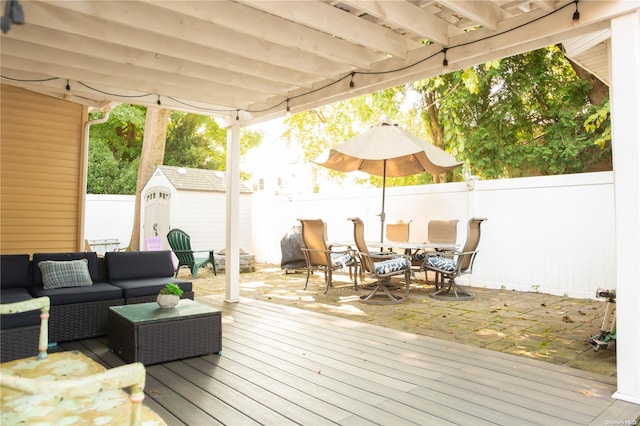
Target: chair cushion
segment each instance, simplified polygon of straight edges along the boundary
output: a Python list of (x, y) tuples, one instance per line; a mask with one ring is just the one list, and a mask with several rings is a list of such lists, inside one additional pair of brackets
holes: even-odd
[(432, 255), (427, 258), (426, 262), (429, 266), (446, 271), (453, 272), (456, 268), (456, 262), (452, 259), (447, 258), (440, 256), (434, 256)]
[(331, 261), (333, 266), (336, 267), (344, 267), (348, 265), (353, 260), (353, 256), (350, 253), (346, 252), (344, 253), (332, 253), (331, 256)]
[(122, 289), (125, 298), (140, 297), (145, 296), (156, 295), (169, 283), (175, 283), (185, 292), (192, 292), (192, 282), (174, 278), (170, 276), (168, 277), (141, 278), (124, 280), (111, 281), (112, 285)]
[(30, 292), (35, 297), (47, 296), (50, 300), (51, 306), (70, 304), (76, 303), (93, 302), (123, 298), (123, 289), (103, 282), (95, 282), (93, 285), (81, 287), (68, 287), (52, 289), (45, 289), (42, 287), (31, 287)]
[(42, 275), (43, 289), (50, 289), (68, 287), (72, 287), (89, 286), (93, 284), (88, 268), (88, 259), (77, 259), (79, 260), (61, 261), (56, 261), (48, 260), (37, 262)]
[(380, 262), (375, 262), (374, 264), (375, 274), (386, 274), (398, 271), (403, 271), (411, 268), (411, 263), (404, 257), (395, 257), (397, 258), (390, 259)]

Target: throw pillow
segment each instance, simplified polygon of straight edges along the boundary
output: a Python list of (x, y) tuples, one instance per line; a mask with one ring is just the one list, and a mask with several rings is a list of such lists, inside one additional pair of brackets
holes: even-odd
[(87, 286), (91, 286), (93, 283), (89, 272), (87, 259), (80, 259), (68, 261), (56, 261), (46, 260), (38, 263), (42, 276), (42, 280), (44, 289), (51, 289), (67, 287)]

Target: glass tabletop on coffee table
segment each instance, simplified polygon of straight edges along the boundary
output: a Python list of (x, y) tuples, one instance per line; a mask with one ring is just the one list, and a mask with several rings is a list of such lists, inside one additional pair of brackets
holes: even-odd
[(181, 299), (178, 305), (173, 308), (160, 308), (156, 302), (115, 306), (109, 308), (122, 317), (133, 323), (140, 323), (150, 321), (155, 321), (165, 319), (171, 319), (212, 313), (213, 312), (220, 312), (219, 310), (196, 302), (189, 299)]

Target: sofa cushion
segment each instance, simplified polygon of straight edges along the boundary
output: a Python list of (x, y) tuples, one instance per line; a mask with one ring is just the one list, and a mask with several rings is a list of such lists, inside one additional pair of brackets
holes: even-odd
[(144, 296), (157, 295), (167, 283), (176, 283), (185, 292), (192, 292), (192, 282), (170, 277), (157, 277), (155, 278), (144, 278), (128, 280), (110, 281), (111, 284), (122, 289), (124, 293), (124, 297), (128, 298)]
[(68, 261), (55, 261), (49, 260), (41, 261), (37, 264), (41, 272), (44, 289), (50, 289), (68, 287), (74, 287), (89, 286), (93, 284), (88, 268), (88, 259), (79, 259)]
[(94, 283), (104, 281), (99, 272), (97, 254), (94, 252), (71, 252), (67, 253), (34, 253), (31, 271), (32, 273), (32, 286), (37, 287), (43, 287), (42, 275), (39, 267), (38, 266), (39, 262), (48, 260), (57, 261), (67, 261), (83, 259), (87, 259), (88, 263), (88, 268), (91, 278)]
[(30, 285), (30, 262), (28, 254), (2, 254), (0, 257), (0, 286), (2, 289), (15, 288), (28, 288)]
[(123, 299), (123, 294), (122, 289), (107, 283), (101, 283), (97, 282), (90, 286), (80, 287), (70, 287), (50, 289), (45, 289), (41, 286), (35, 286), (30, 289), (32, 295), (36, 297), (49, 296), (51, 305), (60, 305), (87, 302), (108, 300), (117, 299)]
[[(0, 329), (6, 329), (27, 326), (36, 325), (40, 324), (40, 311), (32, 311), (13, 314), (0, 315)], [(26, 288), (12, 288), (4, 289), (3, 287), (1, 294), (1, 300), (3, 304), (7, 304), (32, 299), (32, 296)]]
[(145, 251), (123, 252), (107, 252), (105, 255), (108, 281), (112, 283), (118, 281), (151, 278), (172, 277), (174, 273), (174, 269), (170, 251), (166, 250), (164, 251)]

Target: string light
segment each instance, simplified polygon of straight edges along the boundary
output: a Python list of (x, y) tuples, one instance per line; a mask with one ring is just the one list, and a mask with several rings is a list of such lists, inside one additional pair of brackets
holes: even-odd
[[(443, 47), (441, 51), (412, 63), (396, 69), (381, 71), (353, 71), (334, 81), (304, 93), (286, 99), (286, 113), (288, 118), (291, 115), (289, 101), (292, 99), (309, 95), (339, 83), (350, 77), (349, 88), (352, 89), (355, 87), (354, 78), (356, 74), (370, 75), (387, 74), (402, 71), (410, 68), (429, 60), (441, 52), (444, 56), (442, 63), (443, 67), (448, 67), (447, 50), (455, 48), (462, 47), (474, 44), (517, 30), (561, 11), (572, 4), (576, 5), (572, 18), (574, 25), (578, 24), (580, 17), (580, 13), (578, 7), (579, 0), (572, 0), (572, 1), (546, 14), (524, 23), (499, 33), (495, 33), (476, 40), (470, 41), (447, 47)], [(236, 120), (239, 120), (239, 113), (240, 109), (215, 109), (198, 106), (170, 96), (164, 96), (178, 104), (184, 105), (194, 109), (205, 111), (221, 113), (229, 113), (236, 112)], [(81, 85), (97, 92), (112, 96), (128, 98), (140, 98), (151, 96), (151, 93), (136, 95), (129, 95), (106, 92), (90, 86), (80, 81), (76, 81)], [(15, 81), (28, 82), (42, 82), (60, 79), (59, 77), (54, 77), (43, 79), (32, 80), (28, 79), (17, 79), (2, 75), (0, 75), (1, 78)], [(279, 104), (261, 109), (252, 110), (246, 109), (241, 110), (250, 113), (262, 113), (279, 107), (283, 104), (281, 101)], [(160, 95), (157, 95), (157, 104), (161, 106)], [(68, 79), (66, 89), (70, 90), (69, 80)]]

